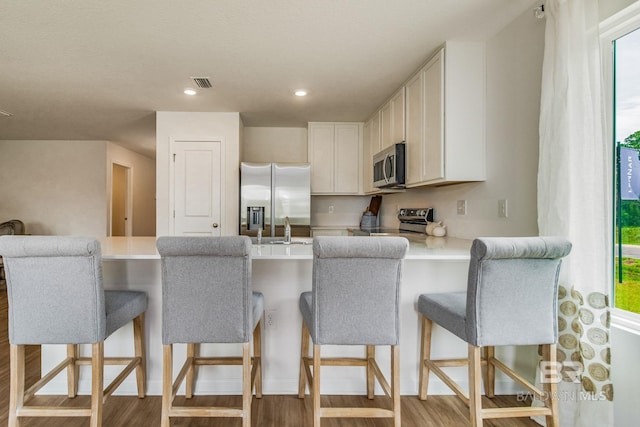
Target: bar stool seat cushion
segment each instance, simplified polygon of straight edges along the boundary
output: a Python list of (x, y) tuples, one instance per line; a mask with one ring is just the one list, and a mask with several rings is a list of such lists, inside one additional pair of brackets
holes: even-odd
[(147, 295), (145, 292), (131, 291), (111, 291), (105, 290), (106, 324), (106, 333), (104, 338), (108, 337), (114, 332), (147, 310)]
[(466, 310), (467, 292), (461, 292), (442, 293), (432, 294), (424, 294), (419, 296), (418, 303), (418, 311), (422, 313), (429, 313), (429, 318), (434, 322), (457, 336), (462, 340), (467, 341), (466, 326)]

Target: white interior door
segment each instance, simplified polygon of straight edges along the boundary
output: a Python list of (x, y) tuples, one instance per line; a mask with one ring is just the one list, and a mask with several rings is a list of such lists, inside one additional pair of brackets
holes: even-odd
[(222, 141), (180, 141), (176, 140), (172, 142), (173, 196), (173, 235), (202, 235), (217, 236), (221, 235), (222, 190), (221, 179), (223, 172)]

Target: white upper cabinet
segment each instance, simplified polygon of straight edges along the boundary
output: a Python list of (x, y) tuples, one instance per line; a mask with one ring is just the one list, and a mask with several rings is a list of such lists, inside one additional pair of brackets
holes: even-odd
[(381, 126), (381, 150), (394, 144), (405, 141), (405, 88), (401, 87), (380, 110)]
[(373, 155), (380, 151), (380, 111), (377, 111), (364, 125), (363, 158), (363, 190), (365, 194), (371, 194), (381, 191), (373, 186)]
[(406, 83), (406, 114), (407, 186), (440, 185), (459, 182), (481, 181), (486, 180), (485, 157), (485, 52), (483, 43), (455, 42), (448, 42)]
[(311, 166), (311, 194), (362, 194), (362, 157), (363, 123), (329, 123), (313, 122), (308, 124), (308, 153)]

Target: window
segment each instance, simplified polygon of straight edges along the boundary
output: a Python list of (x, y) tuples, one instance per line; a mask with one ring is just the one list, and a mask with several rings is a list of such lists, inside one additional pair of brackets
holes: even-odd
[(616, 238), (616, 272), (614, 293), (614, 307), (635, 313), (640, 313), (640, 28), (613, 41), (614, 63), (614, 137), (617, 147), (617, 176), (615, 204)]
[(614, 310), (614, 317), (623, 317), (635, 330), (640, 330), (640, 7), (631, 7), (603, 23), (602, 30), (604, 73), (610, 91), (607, 95), (610, 136), (612, 135), (611, 145), (614, 152), (613, 182), (614, 198), (614, 259), (615, 263), (611, 305)]

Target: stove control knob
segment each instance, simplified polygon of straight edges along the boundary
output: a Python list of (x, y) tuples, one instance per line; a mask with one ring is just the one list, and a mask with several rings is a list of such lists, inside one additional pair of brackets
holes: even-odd
[(404, 209), (400, 209), (399, 214), (399, 215), (404, 216), (406, 215), (406, 210)]
[(417, 212), (417, 216), (422, 217), (426, 216), (426, 211), (424, 210), (420, 210)]

